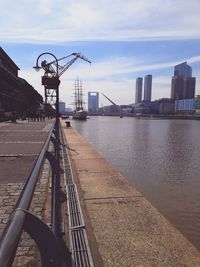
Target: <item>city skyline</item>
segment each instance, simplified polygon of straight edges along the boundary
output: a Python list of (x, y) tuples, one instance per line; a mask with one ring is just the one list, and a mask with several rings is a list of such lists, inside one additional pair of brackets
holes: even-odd
[[(200, 81), (199, 77), (200, 71), (200, 24), (198, 10), (200, 10), (200, 2), (183, 0), (181, 6), (179, 1), (168, 1), (164, 7), (160, 0), (151, 2), (142, 0), (137, 3), (130, 1), (120, 1), (116, 3), (112, 1), (93, 2), (87, 1), (83, 3), (79, 0), (74, 3), (70, 1), (64, 2), (60, 0), (56, 3), (50, 0), (40, 1), (37, 6), (34, 1), (30, 0), (28, 4), (24, 1), (21, 5), (8, 1), (2, 3), (1, 16), (2, 20), (0, 34), (1, 46), (5, 51), (20, 68), (19, 76), (26, 79), (43, 96), (44, 89), (41, 85), (41, 79), (42, 71), (36, 74), (32, 68), (39, 54), (46, 51), (54, 53), (58, 58), (74, 52), (81, 52), (92, 61), (91, 67), (85, 63), (78, 61), (61, 77), (60, 98), (68, 107), (72, 100), (74, 81), (78, 75), (83, 82), (85, 95), (90, 91), (96, 91), (107, 94), (116, 104), (129, 104), (135, 102), (135, 81), (137, 77), (144, 77), (147, 73), (151, 73), (153, 77), (152, 90), (152, 100), (171, 96), (171, 77), (173, 76), (174, 66), (186, 60), (193, 70), (193, 77), (196, 77), (196, 94), (200, 94)], [(109, 102), (101, 96), (100, 104), (109, 105)], [(153, 21), (152, 15), (159, 6), (159, 11)], [(29, 11), (32, 6), (34, 7), (31, 15)], [(104, 7), (110, 5), (109, 10)]]

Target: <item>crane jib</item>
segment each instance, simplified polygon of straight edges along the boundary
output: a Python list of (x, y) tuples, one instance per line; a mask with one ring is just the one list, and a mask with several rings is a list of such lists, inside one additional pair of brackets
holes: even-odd
[[(60, 77), (73, 63), (79, 58), (91, 64), (91, 61), (83, 55), (80, 53), (73, 53), (69, 55), (58, 59), (53, 61), (49, 63), (45, 60), (46, 61), (43, 61), (41, 65), (45, 72), (45, 76), (50, 77), (54, 77), (56, 73), (56, 76)], [(58, 62), (66, 58), (71, 57), (69, 56), (74, 56), (74, 58), (73, 58), (65, 64), (63, 66), (59, 65), (58, 66)], [(52, 65), (56, 65), (54, 66), (58, 67), (58, 74), (57, 72), (53, 67)], [(44, 83), (46, 82), (45, 77), (43, 82), (42, 80), (42, 84), (45, 85)], [(50, 74), (52, 76), (47, 76)]]

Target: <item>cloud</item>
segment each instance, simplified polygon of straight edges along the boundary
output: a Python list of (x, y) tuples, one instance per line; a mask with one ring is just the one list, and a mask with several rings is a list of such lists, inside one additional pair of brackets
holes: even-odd
[(187, 60), (188, 64), (200, 62), (200, 56), (196, 56), (192, 57)]
[[(122, 80), (127, 78), (130, 73), (133, 77), (141, 73), (146, 72), (150, 73), (154, 71), (159, 70), (171, 68), (171, 73), (173, 76), (173, 67), (181, 62), (186, 61), (189, 63), (195, 63), (200, 62), (200, 56), (195, 56), (190, 58), (186, 58), (180, 61), (174, 61), (154, 63), (149, 63), (143, 59), (139, 59), (136, 57), (110, 57), (112, 58), (102, 60), (98, 62), (92, 63), (91, 68), (84, 62), (79, 63), (75, 68), (76, 73), (78, 73), (82, 76), (87, 80), (97, 81), (102, 80), (107, 80), (114, 79), (118, 77)], [(73, 79), (74, 71), (67, 70), (67, 76), (63, 77), (65, 81), (65, 77), (68, 79)]]
[(0, 0), (1, 8), (1, 22), (0, 37), (1, 41), (14, 42), (27, 42), (38, 43), (75, 41), (98, 40), (126, 40), (130, 41), (139, 40), (163, 40), (186, 39), (200, 39), (200, 22), (199, 18), (200, 2), (197, 0), (190, 1), (186, 0), (176, 0), (178, 1), (169, 0), (164, 3), (160, 0), (151, 1), (147, 0), (134, 1), (130, 0), (118, 0), (114, 1), (110, 0), (92, 1), (88, 0), (84, 1), (59, 0), (55, 1), (51, 0), (28, 0), (30, 1), (21, 0), (20, 3), (9, 0), (6, 1)]
[[(85, 92), (94, 91), (102, 92), (108, 95), (116, 103), (128, 104), (134, 102), (135, 90), (135, 80), (139, 72), (144, 72), (153, 73), (153, 71), (157, 71), (162, 69), (171, 68), (172, 70), (171, 75), (163, 75), (159, 74), (153, 75), (153, 91), (152, 93), (153, 99), (158, 99), (164, 97), (170, 97), (171, 79), (173, 72), (173, 66), (179, 63), (175, 61), (157, 63), (153, 64), (148, 64), (143, 60), (139, 60), (135, 57), (116, 57), (111, 59), (102, 60), (96, 63), (92, 64), (91, 68), (86, 62), (79, 62), (69, 69), (61, 76), (60, 95), (61, 99), (69, 104), (72, 102), (72, 98), (74, 86), (74, 81), (78, 75), (82, 81), (85, 88)], [(43, 96), (44, 90), (41, 84), (41, 75), (43, 75), (42, 71), (37, 74), (34, 70), (26, 69), (21, 70), (20, 75), (33, 85), (35, 89), (39, 91)], [(200, 56), (195, 56), (187, 59), (188, 62), (200, 62)], [(106, 99), (102, 99), (102, 103), (106, 103)]]

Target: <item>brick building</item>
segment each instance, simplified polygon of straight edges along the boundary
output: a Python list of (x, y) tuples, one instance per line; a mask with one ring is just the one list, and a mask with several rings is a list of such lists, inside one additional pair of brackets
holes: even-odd
[(19, 77), (18, 76), (18, 72), (19, 68), (12, 59), (8, 56), (4, 50), (0, 46), (0, 109), (6, 111), (11, 112), (15, 111), (20, 114), (29, 112), (36, 112), (40, 104), (43, 100), (41, 95), (25, 80)]

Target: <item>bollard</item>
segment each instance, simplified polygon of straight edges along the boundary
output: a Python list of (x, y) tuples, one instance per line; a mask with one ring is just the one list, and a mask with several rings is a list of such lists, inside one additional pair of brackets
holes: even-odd
[(71, 127), (70, 122), (71, 121), (65, 121), (66, 125), (66, 127)]

